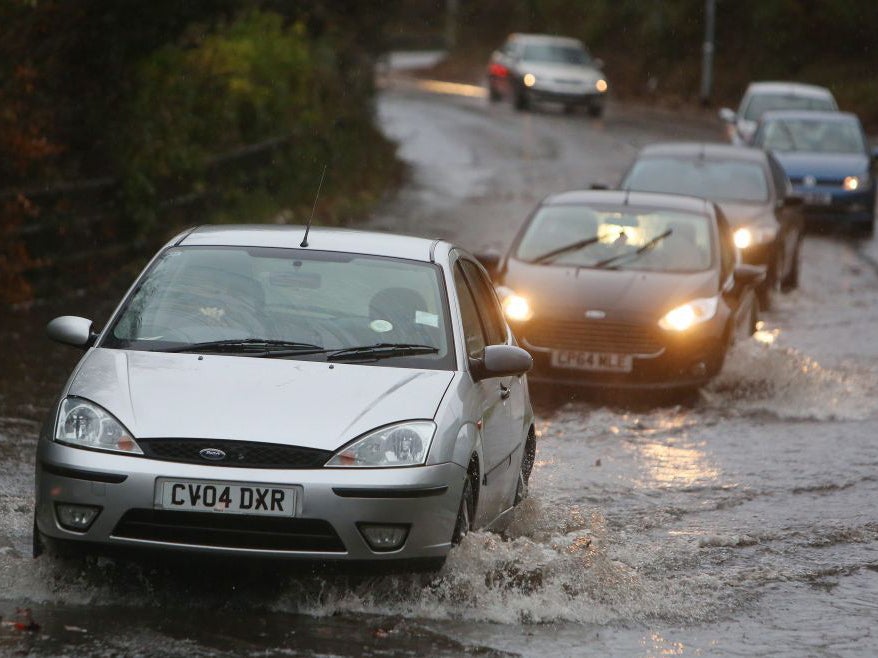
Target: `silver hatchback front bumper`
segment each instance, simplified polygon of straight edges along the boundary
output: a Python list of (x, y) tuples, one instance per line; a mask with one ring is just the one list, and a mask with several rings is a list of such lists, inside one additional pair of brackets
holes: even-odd
[[(325, 560), (385, 560), (442, 558), (449, 552), (466, 470), (453, 462), (419, 467), (366, 469), (342, 468), (290, 469), (241, 468), (180, 463), (73, 448), (42, 438), (38, 450), (36, 472), (36, 526), (43, 535), (55, 539), (115, 546), (134, 546), (238, 555)], [(161, 510), (157, 504), (156, 483), (159, 478), (296, 487), (299, 492), (295, 518), (270, 517), (228, 513)], [(373, 550), (364, 536), (360, 524), (407, 526), (407, 537), (400, 548), (393, 550)], [(100, 511), (86, 532), (68, 531), (58, 522), (57, 503), (100, 507)]]

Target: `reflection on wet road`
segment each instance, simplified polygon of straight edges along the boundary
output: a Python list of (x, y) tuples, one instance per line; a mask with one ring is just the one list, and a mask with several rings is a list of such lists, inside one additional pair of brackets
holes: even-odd
[[(873, 656), (878, 602), (878, 418), (878, 277), (846, 239), (808, 237), (804, 246), (802, 289), (779, 299), (757, 338), (736, 345), (722, 374), (694, 400), (662, 403), (596, 400), (570, 391), (538, 392), (538, 454), (529, 497), (502, 536), (479, 531), (468, 536), (439, 575), (370, 576), (302, 574), (286, 566), (195, 559), (68, 562), (29, 558), (33, 448), (42, 418), (77, 356), (72, 350), (50, 346), (41, 336), (43, 323), (57, 313), (88, 313), (103, 319), (109, 310), (104, 300), (80, 298), (13, 315), (0, 326), (0, 465), (0, 654), (21, 651), (42, 655), (413, 655), (660, 656), (676, 655)], [(600, 122), (547, 110), (523, 116), (472, 98), (386, 91), (378, 113), (412, 165), (414, 180), (368, 227), (451, 237), (475, 250), (506, 245), (536, 200), (550, 191), (618, 177), (639, 145), (662, 138), (713, 138), (716, 125), (617, 106)], [(15, 630), (16, 607), (30, 606), (43, 628), (34, 634)]]

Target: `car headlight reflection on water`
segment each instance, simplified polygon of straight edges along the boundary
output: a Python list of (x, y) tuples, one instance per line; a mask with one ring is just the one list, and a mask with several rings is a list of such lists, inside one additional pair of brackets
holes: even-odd
[(660, 319), (658, 324), (661, 328), (669, 331), (684, 332), (695, 326), (713, 318), (717, 311), (719, 296), (697, 299), (681, 305), (669, 311)]

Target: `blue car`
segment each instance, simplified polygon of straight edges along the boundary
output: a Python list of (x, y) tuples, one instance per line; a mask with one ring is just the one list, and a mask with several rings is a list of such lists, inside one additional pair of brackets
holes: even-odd
[(783, 167), (792, 184), (794, 193), (802, 198), (805, 217), (815, 226), (822, 228), (846, 224), (857, 234), (866, 237), (873, 236), (876, 195), (876, 162), (878, 151), (870, 148), (859, 119), (851, 113), (803, 111), (775, 111), (764, 113), (754, 138), (754, 144), (772, 152)]

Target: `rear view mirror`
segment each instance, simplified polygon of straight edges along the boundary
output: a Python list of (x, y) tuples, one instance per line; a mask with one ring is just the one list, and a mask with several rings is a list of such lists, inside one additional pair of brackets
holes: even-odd
[(85, 318), (74, 316), (61, 316), (52, 320), (47, 326), (47, 334), (49, 338), (57, 342), (77, 347), (85, 348), (90, 346), (93, 342), (97, 335), (92, 332), (92, 321)]
[(721, 108), (719, 111), (719, 117), (723, 122), (730, 123), (734, 123), (736, 120), (736, 113), (729, 108)]
[(589, 189), (594, 190), (609, 190), (610, 186), (603, 182), (594, 182), (589, 185)]
[(485, 348), (483, 358), (476, 360), (471, 360), (471, 370), (473, 377), (476, 381), (496, 377), (523, 375), (533, 367), (533, 360), (530, 354), (520, 347), (509, 345), (490, 345)]
[(765, 266), (740, 263), (734, 268), (734, 279), (737, 287), (753, 285), (758, 285), (766, 278), (767, 270)]

